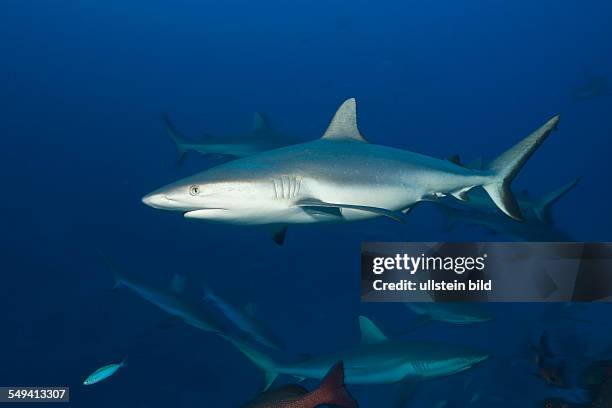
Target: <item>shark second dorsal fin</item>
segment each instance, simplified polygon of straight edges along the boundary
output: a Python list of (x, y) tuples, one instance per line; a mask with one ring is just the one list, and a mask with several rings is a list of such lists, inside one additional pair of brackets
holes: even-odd
[(355, 98), (350, 98), (343, 103), (338, 109), (322, 138), (322, 139), (335, 140), (349, 140), (363, 142), (367, 143), (367, 142), (360, 133), (357, 126), (356, 103)]
[(253, 133), (266, 132), (271, 130), (271, 128), (268, 122), (265, 118), (262, 113), (256, 111), (253, 118), (253, 122), (251, 132)]
[(387, 340), (387, 338), (377, 326), (368, 318), (364, 316), (359, 316), (359, 321), (361, 333), (361, 340), (362, 344), (372, 344), (382, 342)]

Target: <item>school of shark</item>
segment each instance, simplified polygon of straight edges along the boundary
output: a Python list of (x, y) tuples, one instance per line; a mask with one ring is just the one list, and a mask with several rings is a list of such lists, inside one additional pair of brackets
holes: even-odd
[[(188, 139), (181, 134), (167, 115), (162, 117), (166, 132), (175, 145), (180, 165), (188, 152), (224, 157), (226, 162), (171, 183), (145, 195), (141, 202), (154, 209), (182, 213), (185, 218), (244, 226), (269, 225), (274, 243), (283, 246), (289, 225), (329, 223), (341, 224), (381, 217), (403, 224), (419, 203), (438, 208), (444, 218), (443, 232), (463, 224), (477, 226), (493, 234), (505, 235), (521, 240), (571, 240), (553, 221), (551, 207), (576, 186), (578, 178), (536, 199), (525, 190), (514, 193), (512, 182), (528, 160), (558, 126), (560, 117), (554, 116), (485, 165), (480, 158), (464, 165), (457, 154), (445, 160), (368, 142), (358, 128), (356, 99), (350, 98), (341, 104), (321, 137), (306, 142), (274, 130), (262, 113), (254, 114), (252, 129), (243, 135), (221, 138)], [(292, 407), (313, 408), (327, 405), (350, 408), (360, 406), (347, 387), (369, 385), (399, 384), (395, 407), (407, 406), (416, 385), (477, 369), (493, 357), (490, 351), (448, 341), (409, 339), (413, 332), (428, 324), (463, 325), (485, 324), (496, 318), (480, 305), (453, 303), (405, 304), (415, 318), (412, 328), (398, 336), (389, 336), (371, 319), (363, 315), (356, 318), (362, 337), (358, 345), (320, 355), (296, 358), (290, 363), (279, 360), (270, 353), (287, 352), (290, 348), (256, 312), (250, 303), (244, 307), (235, 304), (206, 285), (203, 301), (192, 300), (186, 293), (186, 280), (177, 273), (167, 288), (153, 285), (137, 274), (125, 272), (105, 255), (101, 256), (116, 280), (113, 288), (125, 288), (143, 300), (165, 312), (172, 320), (226, 341), (263, 373), (262, 392), (242, 407)], [(553, 363), (545, 332), (534, 353), (541, 380), (562, 388), (558, 366)], [(128, 365), (123, 361), (101, 367), (85, 378), (83, 384), (90, 386), (108, 379)], [(275, 386), (278, 377), (294, 378), (296, 383)], [(321, 382), (310, 391), (300, 384), (307, 380)], [(546, 400), (544, 408), (563, 399)], [(480, 395), (471, 395), (473, 403)]]

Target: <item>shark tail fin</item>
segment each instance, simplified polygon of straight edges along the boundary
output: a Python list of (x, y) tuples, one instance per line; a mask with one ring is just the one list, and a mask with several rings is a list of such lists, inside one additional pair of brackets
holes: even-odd
[(559, 121), (559, 116), (555, 116), (545, 124), (520, 142), (502, 154), (488, 165), (487, 169), (493, 173), (491, 181), (482, 186), (498, 208), (512, 218), (518, 221), (522, 221), (522, 216), (520, 207), (513, 194), (510, 187), (511, 183), (525, 163), (549, 135), (552, 131), (556, 129)]
[(265, 391), (269, 388), (279, 375), (278, 368), (278, 364), (271, 358), (260, 351), (255, 349), (245, 342), (227, 334), (218, 334), (233, 345), (261, 370), (263, 371), (264, 375), (263, 391)]
[(314, 392), (316, 396), (316, 400), (319, 405), (323, 404), (336, 406), (344, 408), (357, 408), (358, 404), (345, 388), (344, 379), (344, 373), (343, 362), (340, 361), (333, 366), (322, 381), (318, 389)]
[(551, 218), (550, 211), (551, 206), (564, 196), (567, 193), (573, 189), (579, 181), (581, 179), (578, 177), (573, 180), (565, 185), (555, 190), (550, 192), (543, 197), (534, 204), (533, 210), (536, 216), (539, 220), (545, 222), (550, 223), (552, 222)]
[(163, 113), (162, 116), (166, 132), (175, 144), (177, 151), (177, 162), (180, 166), (184, 158), (187, 151), (186, 145), (188, 144), (188, 140), (177, 130), (170, 118), (167, 114)]

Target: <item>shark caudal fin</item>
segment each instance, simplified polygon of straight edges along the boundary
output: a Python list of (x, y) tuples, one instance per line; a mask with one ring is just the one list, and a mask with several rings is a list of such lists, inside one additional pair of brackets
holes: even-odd
[(565, 185), (555, 190), (550, 192), (534, 203), (533, 207), (533, 211), (536, 216), (539, 220), (550, 224), (552, 221), (550, 210), (551, 206), (555, 203), (575, 187), (578, 182), (579, 182), (580, 178), (578, 177)]
[(341, 361), (333, 366), (322, 381), (318, 389), (313, 392), (315, 395), (315, 399), (319, 405), (325, 404), (345, 408), (357, 408), (358, 404), (355, 400), (349, 393), (345, 387), (344, 380), (344, 373), (343, 362)]
[(228, 341), (233, 345), (260, 369), (264, 372), (264, 376), (263, 391), (266, 391), (272, 384), (278, 376), (278, 364), (271, 358), (258, 350), (255, 349), (245, 342), (229, 335), (219, 333), (220, 336)]
[(176, 128), (168, 115), (164, 113), (162, 116), (166, 132), (175, 144), (177, 151), (177, 163), (180, 165), (182, 162), (187, 151), (186, 145), (188, 144), (188, 140), (178, 132)]
[(537, 130), (517, 144), (502, 154), (487, 166), (487, 170), (493, 171), (493, 182), (483, 185), (483, 187), (498, 208), (512, 218), (518, 221), (522, 221), (523, 217), (518, 203), (513, 195), (510, 187), (511, 183), (525, 163), (534, 152), (544, 141), (553, 130), (555, 130), (559, 121), (559, 116), (555, 116), (545, 124)]

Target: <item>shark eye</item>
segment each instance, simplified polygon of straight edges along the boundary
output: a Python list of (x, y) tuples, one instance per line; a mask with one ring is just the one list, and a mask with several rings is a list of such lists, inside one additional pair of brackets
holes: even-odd
[(189, 193), (191, 196), (195, 196), (199, 195), (200, 192), (199, 187), (198, 185), (193, 185), (189, 187)]

